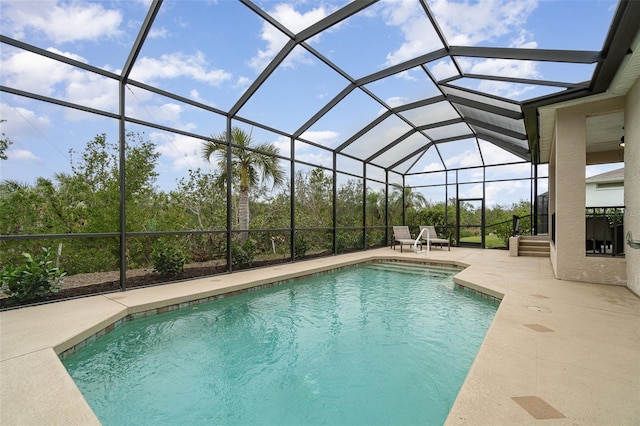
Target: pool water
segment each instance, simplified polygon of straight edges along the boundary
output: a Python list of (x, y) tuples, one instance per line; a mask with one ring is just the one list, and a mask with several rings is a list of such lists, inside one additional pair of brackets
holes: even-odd
[(445, 420), (496, 311), (497, 304), (453, 288), (452, 276), (457, 271), (376, 264), (366, 264), (314, 276), (310, 278), (163, 314), (129, 321), (62, 361), (103, 425), (171, 425), (186, 424), (245, 425), (392, 425), (442, 425)]

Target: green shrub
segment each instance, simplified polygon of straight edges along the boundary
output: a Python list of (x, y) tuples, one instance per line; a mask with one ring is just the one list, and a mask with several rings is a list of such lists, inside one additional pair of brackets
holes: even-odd
[(171, 246), (166, 246), (154, 250), (152, 254), (152, 260), (154, 269), (161, 277), (166, 277), (179, 275), (184, 270), (185, 257), (181, 251)]
[(296, 259), (305, 257), (307, 250), (309, 250), (310, 245), (307, 241), (303, 236), (297, 236), (295, 240), (295, 257)]
[(337, 234), (337, 245), (336, 250), (338, 254), (342, 254), (348, 250), (362, 248), (362, 234), (357, 231), (346, 231), (340, 230)]
[(54, 266), (51, 257), (51, 247), (42, 247), (42, 253), (35, 257), (28, 253), (21, 253), (25, 263), (15, 267), (5, 266), (0, 272), (0, 281), (2, 290), (9, 298), (9, 303), (26, 302), (41, 298), (51, 293), (56, 293), (66, 273)]
[(251, 238), (249, 238), (243, 243), (232, 242), (232, 266), (235, 270), (245, 266), (250, 266), (253, 262), (255, 255), (256, 247), (255, 249), (256, 242)]
[(512, 235), (512, 224), (510, 223), (503, 223), (505, 224), (498, 225), (495, 229), (495, 233), (498, 238), (508, 247), (509, 245), (509, 240)]

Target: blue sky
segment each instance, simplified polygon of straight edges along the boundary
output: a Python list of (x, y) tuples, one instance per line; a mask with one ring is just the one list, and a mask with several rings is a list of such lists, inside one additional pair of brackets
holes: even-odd
[[(165, 1), (133, 70), (130, 78), (225, 111), (232, 107), (285, 43), (286, 36), (241, 3), (232, 0), (182, 1)], [(450, 45), (585, 50), (601, 50), (617, 1), (490, 0), (482, 1), (434, 1), (428, 1)], [(2, 1), (0, 8), (1, 34), (118, 74), (122, 69), (150, 4), (149, 0), (109, 1)], [(0, 161), (0, 178), (32, 183), (39, 176), (50, 178), (56, 173), (70, 170), (69, 149), (79, 150), (98, 133), (106, 133), (110, 140), (117, 140), (118, 123), (114, 120), (1, 92), (0, 109), (3, 133), (13, 141), (6, 161)], [(382, 1), (309, 40), (308, 44), (356, 79), (442, 47), (416, 0)], [(294, 132), (349, 83), (299, 46), (293, 51), (251, 99), (239, 110), (239, 116), (288, 132)], [(114, 81), (2, 44), (0, 79), (3, 85), (113, 113), (118, 111), (117, 85)], [(126, 95), (126, 115), (204, 136), (221, 133), (227, 127), (224, 117), (201, 111), (179, 102), (128, 85)], [(338, 146), (381, 113), (381, 105), (356, 91), (310, 128), (302, 137), (332, 149)], [(210, 166), (200, 157), (201, 140), (131, 124), (127, 129), (142, 132), (157, 145), (161, 153), (158, 184), (167, 190), (191, 168)], [(471, 73), (575, 82), (590, 80), (594, 66), (558, 66), (546, 63), (466, 58), (460, 65)], [(257, 5), (295, 34), (345, 5), (347, 1), (255, 1)], [(398, 106), (440, 93), (424, 74), (410, 70), (366, 86), (389, 106)], [(457, 84), (519, 101), (550, 93), (532, 86), (508, 84), (488, 80), (462, 81)], [(465, 141), (442, 146), (447, 168), (479, 165), (478, 147)], [(488, 204), (508, 202), (519, 193), (527, 197), (528, 185), (517, 182), (510, 185), (497, 184), (487, 189)], [(302, 143), (296, 145), (296, 158), (318, 165), (331, 166), (331, 153)], [(288, 138), (254, 127), (253, 136), (257, 142), (274, 142), (286, 157), (291, 150)], [(486, 162), (497, 163), (514, 160), (512, 155), (483, 141), (479, 142)], [(430, 149), (415, 167), (420, 170), (443, 170), (443, 165)], [(492, 170), (497, 180), (528, 173), (527, 165)], [(378, 140), (401, 131), (401, 124), (390, 121), (369, 137)], [(445, 77), (452, 73), (449, 61), (435, 61), (427, 65), (434, 75)], [(359, 154), (371, 145), (367, 138), (353, 144), (349, 153)], [(446, 119), (451, 112), (444, 107), (423, 112)], [(414, 184), (442, 182), (444, 173)], [(470, 194), (478, 193), (478, 185), (466, 185)], [(344, 170), (352, 171), (354, 165), (345, 160)], [(439, 193), (426, 191), (427, 198), (438, 197)], [(380, 175), (380, 170), (373, 167), (369, 175)]]

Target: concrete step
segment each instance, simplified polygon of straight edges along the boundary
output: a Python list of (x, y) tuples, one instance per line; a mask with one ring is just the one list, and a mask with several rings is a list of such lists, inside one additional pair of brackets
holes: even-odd
[(519, 251), (518, 254), (519, 256), (534, 257), (550, 257), (550, 253), (549, 252), (529, 251)]
[(550, 249), (548, 245), (546, 247), (544, 246), (536, 246), (520, 245), (518, 250), (520, 251), (535, 252), (544, 252), (549, 253)]
[(541, 257), (550, 257), (550, 246), (548, 236), (524, 236), (519, 239), (518, 250), (518, 256)]
[(520, 236), (521, 239), (532, 240), (538, 240), (549, 241), (549, 236), (547, 235), (524, 235)]
[(524, 246), (539, 247), (549, 246), (549, 241), (543, 240), (536, 240), (520, 239), (520, 243), (519, 241), (520, 246)]

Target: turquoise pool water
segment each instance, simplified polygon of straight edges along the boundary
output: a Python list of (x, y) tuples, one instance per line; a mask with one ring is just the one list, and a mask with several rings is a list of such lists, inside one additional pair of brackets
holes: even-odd
[(454, 271), (368, 264), (344, 269), (298, 281), (167, 313), (130, 321), (62, 361), (103, 425), (375, 425), (440, 425), (444, 422), (496, 311), (497, 304), (454, 289), (452, 278)]

